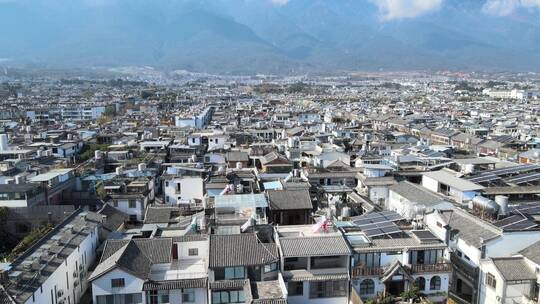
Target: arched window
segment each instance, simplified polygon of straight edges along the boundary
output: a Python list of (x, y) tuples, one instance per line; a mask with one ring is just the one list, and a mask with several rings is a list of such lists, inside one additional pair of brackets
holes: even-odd
[(374, 294), (375, 292), (375, 285), (373, 280), (371, 279), (364, 279), (360, 284), (360, 289), (359, 291), (360, 295), (367, 295)]
[(424, 291), (425, 289), (425, 287), (426, 281), (424, 277), (418, 277), (415, 281), (415, 286), (418, 287), (419, 291)]
[(430, 283), (430, 290), (440, 290), (441, 286), (441, 278), (439, 276), (435, 276), (431, 278)]

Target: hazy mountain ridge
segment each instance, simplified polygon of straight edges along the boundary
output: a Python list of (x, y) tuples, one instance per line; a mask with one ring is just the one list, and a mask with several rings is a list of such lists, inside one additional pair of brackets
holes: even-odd
[(481, 69), (540, 70), (540, 24), (536, 19), (540, 14), (533, 12), (521, 12), (519, 16), (497, 17), (483, 14), (477, 1), (457, 0), (445, 2), (440, 10), (412, 19), (382, 21), (378, 10), (369, 0), (291, 0), (287, 5), (277, 6), (265, 0), (158, 0), (154, 1), (136, 0), (86, 0), (81, 2), (62, 0), (0, 1), (0, 58), (9, 58), (16, 63), (28, 62), (62, 66), (131, 65), (149, 65), (166, 68), (197, 71), (239, 73), (262, 72), (283, 73), (315, 71), (394, 69)]

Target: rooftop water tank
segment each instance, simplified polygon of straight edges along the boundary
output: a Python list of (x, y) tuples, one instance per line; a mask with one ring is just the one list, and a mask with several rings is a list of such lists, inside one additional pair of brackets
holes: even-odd
[(496, 195), (498, 196), (495, 196), (495, 201), (499, 207), (499, 215), (503, 216), (507, 216), (508, 214), (508, 204), (509, 200), (507, 196), (500, 195)]
[(483, 209), (485, 211), (490, 213), (495, 214), (497, 213), (499, 209), (499, 205), (495, 202), (492, 200), (482, 196), (475, 196), (472, 201), (473, 206), (479, 208)]
[(0, 134), (0, 151), (3, 151), (8, 150), (8, 138), (7, 134)]

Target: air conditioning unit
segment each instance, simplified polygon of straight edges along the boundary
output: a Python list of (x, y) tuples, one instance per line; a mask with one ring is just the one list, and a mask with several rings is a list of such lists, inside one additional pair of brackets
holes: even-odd
[(82, 271), (83, 269), (83, 265), (81, 265), (83, 264), (79, 265), (79, 271)]
[(73, 274), (74, 279), (75, 278), (77, 277), (77, 273), (75, 271)]
[(73, 282), (74, 287), (77, 287), (79, 285), (79, 281), (78, 280), (74, 280), (74, 284)]
[(57, 291), (57, 297), (59, 297), (59, 298), (63, 296), (64, 295), (64, 291), (61, 289)]

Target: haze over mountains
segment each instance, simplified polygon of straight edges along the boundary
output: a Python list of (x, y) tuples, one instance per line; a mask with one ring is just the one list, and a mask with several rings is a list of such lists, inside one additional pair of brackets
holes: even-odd
[(0, 0), (0, 57), (12, 64), (42, 64), (63, 67), (147, 65), (163, 68), (225, 73), (292, 73), (352, 70), (381, 70), (444, 69), (540, 71), (540, 1), (533, 0), (445, 0), (177, 0)]

